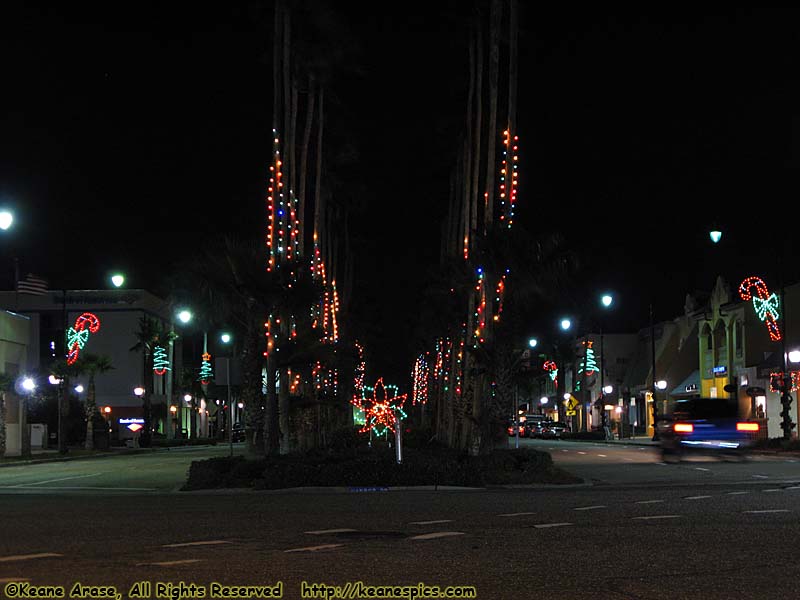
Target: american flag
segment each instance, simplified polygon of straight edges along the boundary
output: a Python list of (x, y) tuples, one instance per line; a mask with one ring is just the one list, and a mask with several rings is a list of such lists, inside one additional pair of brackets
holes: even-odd
[(48, 290), (48, 284), (46, 280), (38, 276), (31, 273), (28, 273), (27, 277), (23, 280), (17, 282), (17, 291), (20, 293), (25, 293), (35, 295), (45, 295)]

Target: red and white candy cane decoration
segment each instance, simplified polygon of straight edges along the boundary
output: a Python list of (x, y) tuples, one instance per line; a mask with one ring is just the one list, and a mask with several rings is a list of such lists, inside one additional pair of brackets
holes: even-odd
[[(778, 308), (779, 304), (779, 299), (775, 293), (770, 294), (768, 289), (763, 280), (758, 277), (753, 276), (747, 278), (740, 284), (739, 291), (741, 298), (746, 301), (752, 300), (757, 316), (767, 324), (770, 337), (773, 341), (777, 341), (781, 340), (781, 333), (777, 322), (779, 318)], [(755, 291), (755, 296), (751, 292), (752, 287)]]
[(67, 346), (69, 349), (67, 357), (67, 364), (71, 365), (75, 363), (79, 356), (79, 352), (84, 346), (88, 340), (89, 333), (96, 333), (100, 327), (100, 322), (97, 316), (92, 313), (87, 312), (82, 314), (77, 318), (74, 326), (69, 328), (67, 335)]
[(546, 371), (548, 371), (551, 378), (556, 386), (558, 386), (558, 381), (557, 377), (558, 373), (558, 369), (557, 364), (551, 360), (547, 360), (543, 363), (542, 368)]

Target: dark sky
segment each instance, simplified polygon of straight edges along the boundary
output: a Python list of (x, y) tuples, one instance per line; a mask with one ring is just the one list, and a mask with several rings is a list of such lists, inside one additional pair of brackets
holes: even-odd
[[(639, 12), (607, 12), (520, 2), (519, 103), (520, 166), (519, 221), (534, 233), (558, 231), (583, 258), (574, 293), (588, 297), (601, 288), (618, 292), (617, 329), (634, 330), (646, 324), (648, 302), (654, 298), (657, 317), (671, 318), (681, 310), (686, 292), (710, 287), (720, 271), (733, 281), (751, 274), (777, 274), (774, 241), (783, 239), (790, 257), (794, 254), (797, 192), (797, 34), (789, 29), (797, 14), (753, 9), (707, 13), (639, 8)], [(59, 5), (18, 1), (0, 7), (0, 201), (16, 209), (18, 227), (1, 239), (8, 287), (12, 255), (20, 256), (23, 273), (32, 270), (71, 287), (102, 287), (109, 268), (126, 270), (131, 286), (151, 287), (170, 270), (171, 258), (192, 254), (211, 236), (234, 232), (250, 237), (263, 231), (265, 178), (269, 162), (272, 89), (271, 58), (272, 3), (74, 3)], [(367, 10), (362, 3), (337, 3), (341, 40), (353, 61), (331, 87), (329, 120), (331, 148), (353, 160), (341, 174), (365, 208), (355, 216), (356, 296), (380, 316), (368, 325), (385, 336), (382, 363), (401, 374), (413, 360), (404, 347), (419, 292), (419, 274), (437, 257), (439, 224), (445, 210), (448, 181), (464, 119), (468, 71), (463, 18), (468, 2), (385, 2)], [(713, 221), (725, 229), (722, 243), (711, 247), (706, 232)], [(798, 279), (797, 260), (787, 259), (787, 279)]]

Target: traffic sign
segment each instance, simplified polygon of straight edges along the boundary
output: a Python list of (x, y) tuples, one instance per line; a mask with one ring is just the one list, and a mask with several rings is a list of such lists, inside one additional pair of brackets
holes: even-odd
[(573, 396), (571, 394), (569, 399), (568, 399), (566, 404), (568, 409), (574, 411), (579, 404), (579, 401)]
[(576, 416), (576, 410), (572, 409), (567, 409), (565, 412), (566, 416)]

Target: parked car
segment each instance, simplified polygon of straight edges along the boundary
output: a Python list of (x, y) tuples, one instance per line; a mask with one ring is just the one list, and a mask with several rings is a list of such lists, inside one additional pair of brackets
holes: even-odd
[(526, 437), (527, 433), (527, 428), (525, 423), (519, 423), (513, 422), (508, 425), (507, 430), (509, 437), (513, 437), (517, 435), (517, 428), (519, 431), (519, 437)]
[(542, 431), (549, 421), (543, 420), (528, 421), (528, 437), (535, 438), (541, 437)]
[(539, 436), (544, 439), (560, 439), (563, 433), (569, 429), (565, 423), (554, 421), (550, 421), (542, 424), (542, 427)]
[(232, 428), (231, 437), (233, 442), (238, 442), (245, 441), (245, 429), (243, 425), (239, 423), (235, 423)]
[(661, 417), (658, 422), (658, 430), (663, 462), (680, 461), (686, 454), (703, 454), (742, 459), (746, 458), (759, 432), (759, 422), (741, 418), (737, 402), (721, 398), (690, 398), (676, 401), (672, 413)]

